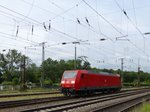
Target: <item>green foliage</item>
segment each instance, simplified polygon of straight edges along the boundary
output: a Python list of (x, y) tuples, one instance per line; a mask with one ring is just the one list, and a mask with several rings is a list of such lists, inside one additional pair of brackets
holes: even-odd
[(2, 70), (3, 76), (1, 77), (3, 77), (5, 81), (12, 81), (12, 77), (14, 76), (14, 70), (15, 72), (18, 68), (19, 70), (19, 68), (21, 61), (21, 53), (19, 53), (15, 50), (9, 50), (9, 52), (8, 53), (4, 55), (5, 54), (0, 54), (0, 66)]
[(138, 86), (138, 80), (136, 78), (133, 82), (134, 86)]
[(13, 85), (17, 85), (19, 82), (18, 78), (16, 76), (14, 79), (13, 77), (12, 83)]
[(114, 73), (114, 70), (112, 69), (102, 69), (101, 71), (103, 72)]
[[(16, 77), (16, 72), (18, 72), (20, 68), (20, 65), (23, 63), (22, 60), (23, 55), (16, 50), (9, 50), (8, 53), (4, 54), (1, 54), (0, 52), (0, 69), (2, 74), (1, 78), (5, 81), (12, 81), (13, 78)], [(29, 63), (29, 58), (27, 57), (25, 57), (27, 62)], [(18, 75), (17, 77), (19, 77)]]
[(44, 81), (44, 85), (47, 86), (45, 87), (52, 86), (53, 82), (51, 81), (53, 80), (47, 79), (45, 80)]
[(3, 81), (2, 84), (5, 85), (12, 85), (12, 82), (10, 81)]
[(124, 86), (133, 87), (134, 87), (134, 83), (124, 83)]
[[(27, 57), (25, 57), (26, 61), (26, 72), (25, 70), (26, 77), (26, 81), (27, 83), (30, 82), (38, 84), (40, 84), (41, 75), (44, 74), (44, 80), (45, 78), (44, 84), (47, 85), (51, 85), (56, 83), (59, 85), (62, 75), (65, 70), (73, 70), (74, 68), (74, 60), (54, 60), (50, 58), (49, 58), (42, 63), (40, 67), (37, 67), (36, 64), (30, 62), (32, 61)], [(0, 83), (5, 84), (9, 84), (13, 85), (20, 84), (21, 78), (20, 65), (23, 64), (22, 57), (25, 55), (23, 55), (16, 50), (9, 50), (9, 52), (5, 54), (0, 54)], [(76, 61), (77, 69), (87, 69), (93, 71), (97, 73), (102, 72), (116, 73), (121, 75), (124, 79), (124, 85), (127, 86), (136, 86), (139, 84), (138, 81), (138, 73), (136, 72), (130, 71), (126, 71), (122, 72), (120, 69), (116, 70), (110, 69), (104, 69), (92, 68), (90, 65), (90, 63), (85, 62), (81, 60), (77, 59)], [(141, 70), (139, 74), (140, 78), (140, 85), (145, 86), (150, 86), (150, 74), (142, 71)]]
[(150, 103), (144, 103), (140, 109), (139, 108), (137, 112), (150, 112)]
[(55, 86), (59, 87), (60, 85), (60, 83), (53, 83), (53, 86)]
[(40, 78), (41, 71), (40, 73), (40, 68), (35, 65), (37, 64), (32, 63), (31, 65), (26, 68), (26, 81), (29, 82), (38, 83), (41, 81), (39, 80)]
[[(62, 75), (65, 70), (73, 70), (74, 68), (74, 60), (70, 60), (66, 61), (62, 60), (58, 61), (57, 60), (53, 60), (50, 58), (49, 58), (43, 62), (41, 66), (41, 73), (45, 74), (44, 75), (45, 80), (46, 79), (50, 79), (51, 80), (55, 83), (56, 83), (60, 82)], [(87, 66), (84, 61), (84, 63), (83, 64), (81, 60), (77, 60), (77, 69), (82, 69), (86, 66)], [(88, 67), (89, 68), (90, 68), (89, 64)]]
[(2, 74), (0, 70), (0, 85), (3, 81)]
[(144, 82), (140, 83), (140, 86), (150, 86), (150, 83), (142, 83)]

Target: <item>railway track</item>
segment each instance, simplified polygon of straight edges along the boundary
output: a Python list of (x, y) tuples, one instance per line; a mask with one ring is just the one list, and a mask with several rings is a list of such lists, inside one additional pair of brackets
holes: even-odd
[(145, 102), (146, 102), (150, 101), (149, 97), (148, 99), (142, 100), (143, 101), (138, 101), (134, 103), (133, 103), (130, 105), (128, 105), (120, 110), (119, 112), (127, 112), (132, 110), (133, 109), (134, 109), (139, 106)]
[[(101, 96), (89, 98), (85, 98), (81, 99), (74, 101), (76, 100), (73, 100), (70, 102), (59, 104), (52, 105), (40, 108), (25, 110), (22, 112), (27, 112), (40, 111), (45, 112), (43, 111), (50, 112), (60, 112), (69, 110), (70, 111), (84, 111), (82, 110), (76, 110), (77, 107), (77, 109), (82, 108), (87, 108), (84, 110), (88, 111), (90, 110), (86, 110), (86, 109), (90, 107), (91, 110), (92, 107), (88, 105), (95, 105), (107, 102), (114, 100), (113, 101), (117, 100), (115, 99), (119, 99), (121, 98), (133, 96), (138, 94), (142, 94), (144, 92), (149, 92), (150, 90), (148, 89), (143, 89), (141, 90), (137, 90), (126, 92), (114, 94), (112, 94)], [(100, 110), (96, 109), (98, 110), (93, 110), (93, 112), (98, 112), (102, 110)], [(149, 94), (148, 95), (149, 97)]]
[(42, 98), (34, 99), (24, 100), (10, 101), (6, 101), (0, 102), (0, 109), (8, 108), (15, 107), (23, 106), (28, 105), (38, 104), (43, 103), (57, 101), (69, 99), (66, 97), (50, 97), (48, 98)]
[(125, 112), (129, 111), (129, 110), (137, 105), (141, 104), (142, 103), (150, 100), (150, 93), (144, 93), (142, 94), (141, 94), (137, 96), (133, 97), (129, 99), (127, 98), (128, 99), (123, 99), (117, 102), (112, 103), (105, 106), (99, 108), (92, 111), (90, 112), (115, 112), (113, 111), (118, 112)]
[[(21, 93), (17, 94), (12, 94), (2, 95), (1, 93), (0, 98), (12, 97), (16, 97), (27, 96), (39, 95), (43, 95), (56, 94), (61, 94), (61, 92), (60, 91), (56, 91), (54, 92), (41, 92), (33, 93), (29, 93), (19, 94)], [(132, 90), (128, 90), (124, 89), (126, 90), (121, 89), (124, 91), (134, 91), (131, 89)], [(141, 88), (139, 89), (138, 87), (137, 89), (133, 89), (136, 90), (141, 90)], [(142, 88), (142, 89), (146, 89), (144, 88)]]
[(4, 95), (0, 95), (0, 98), (12, 97), (16, 97), (27, 96), (39, 95), (43, 95), (54, 94), (60, 94), (62, 92), (58, 91), (55, 91), (57, 92), (44, 92), (32, 93), (18, 94), (10, 94)]
[[(141, 89), (127, 90), (124, 90), (118, 93), (112, 94), (103, 94), (99, 93), (94, 95), (82, 97), (81, 98), (77, 97), (67, 98), (69, 97), (56, 97), (42, 98), (34, 99), (26, 100), (10, 101), (0, 102), (0, 110), (4, 110), (5, 111), (4, 109), (8, 110), (10, 109), (11, 111), (12, 112), (13, 112), (12, 109), (14, 109), (14, 110), (19, 108), (19, 112), (20, 111), (27, 109), (31, 109), (26, 111), (32, 111), (32, 108), (34, 112), (34, 108), (37, 108), (38, 106), (38, 109), (37, 110), (49, 108), (48, 106), (50, 105), (54, 106), (54, 104), (61, 104), (61, 103), (64, 104), (64, 102), (67, 102), (66, 106), (68, 103), (68, 106), (70, 102), (77, 103), (83, 100), (83, 102), (84, 104), (84, 101), (88, 101), (88, 100), (90, 101), (91, 99), (95, 100), (93, 99), (98, 99), (110, 97), (110, 96), (115, 95), (123, 94), (129, 92), (141, 91), (147, 89), (145, 88)], [(43, 108), (39, 108), (40, 107), (44, 107)], [(56, 105), (57, 108), (58, 105)], [(10, 111), (7, 111), (9, 112), (10, 112)]]

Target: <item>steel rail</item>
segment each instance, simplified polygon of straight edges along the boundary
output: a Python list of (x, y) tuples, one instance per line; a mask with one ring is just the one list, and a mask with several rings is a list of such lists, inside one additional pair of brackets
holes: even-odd
[[(29, 112), (38, 111), (45, 110), (49, 112), (58, 112), (65, 111), (71, 109), (73, 109), (77, 107), (81, 107), (97, 103), (107, 101), (118, 98), (120, 98), (128, 96), (134, 95), (138, 93), (143, 93), (143, 88), (142, 90), (132, 91), (134, 92), (120, 93), (111, 95), (107, 95), (99, 97), (87, 99), (83, 99), (78, 101), (74, 101), (62, 104), (58, 104), (44, 107), (40, 108), (25, 110), (21, 112)], [(147, 89), (145, 89), (145, 91), (150, 91)]]
[(128, 99), (123, 100), (119, 101), (113, 103), (99, 108), (92, 111), (90, 112), (115, 112), (113, 111), (120, 112), (127, 112), (128, 109), (131, 108), (136, 105), (146, 101), (149, 100), (150, 100), (150, 93), (146, 93), (148, 94), (143, 94), (134, 98)]
[(62, 92), (58, 91), (56, 92), (44, 92), (32, 93), (18, 94), (10, 94), (4, 95), (0, 95), (0, 98), (11, 97), (15, 97), (26, 96), (39, 95), (53, 94), (60, 94)]
[(0, 109), (8, 108), (15, 107), (23, 106), (28, 105), (39, 104), (49, 102), (57, 101), (64, 100), (68, 99), (68, 97), (50, 97), (46, 98), (42, 98), (34, 99), (24, 100), (10, 101), (6, 101), (0, 102)]
[[(70, 100), (71, 99), (72, 101), (78, 98), (76, 97), (70, 97), (72, 98), (64, 97), (47, 97), (49, 98), (44, 98), (32, 99), (24, 100), (10, 101), (6, 101), (0, 102), (0, 109), (2, 109), (7, 108), (8, 110), (8, 108), (24, 106), (39, 104), (53, 102), (66, 100)], [(98, 93), (93, 95), (87, 96), (82, 97), (85, 98), (85, 97), (88, 98), (99, 96), (98, 97), (101, 95), (103, 95), (100, 97), (106, 97), (104, 96), (108, 97), (113, 94), (108, 93), (110, 94), (106, 94)], [(140, 89), (128, 90), (123, 90), (118, 93), (120, 94), (124, 92), (128, 92), (133, 91), (137, 90), (135, 91), (142, 90), (146, 89), (148, 88), (144, 88)]]

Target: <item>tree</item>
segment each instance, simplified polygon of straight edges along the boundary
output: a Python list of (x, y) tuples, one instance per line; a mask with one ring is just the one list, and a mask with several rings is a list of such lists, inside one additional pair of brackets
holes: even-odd
[(4, 80), (9, 81), (11, 81), (13, 76), (14, 76), (14, 73), (17, 69), (18, 71), (20, 66), (21, 60), (21, 53), (19, 53), (15, 50), (9, 50), (9, 51), (6, 55), (2, 54), (0, 54), (0, 66), (3, 74), (2, 78), (3, 76)]
[[(22, 61), (22, 57), (25, 55), (23, 55), (16, 50), (9, 50), (8, 53), (4, 54), (0, 54), (0, 68), (2, 75), (3, 80), (6, 81), (13, 81), (11, 80), (15, 77), (18, 77), (19, 79), (20, 70), (20, 66), (21, 66), (23, 62)], [(27, 57), (24, 58), (26, 59), (28, 63), (27, 65), (29, 65), (30, 59)]]
[(40, 73), (39, 75), (40, 71), (39, 73), (40, 68), (35, 65), (37, 64), (33, 63), (29, 66), (27, 66), (26, 71), (26, 78), (27, 82), (32, 82), (36, 83), (40, 82), (39, 78), (40, 80)]
[(0, 70), (0, 85), (2, 83), (3, 79), (2, 78), (2, 74)]
[(58, 67), (58, 62), (55, 60), (51, 60), (53, 59), (49, 58), (43, 62), (41, 66), (41, 70), (43, 71), (41, 71), (44, 75), (44, 79), (49, 79), (53, 82), (56, 82), (57, 78), (56, 76), (57, 76), (58, 71), (59, 71), (57, 67)]
[[(64, 60), (56, 61), (58, 60), (53, 60), (50, 58), (49, 58), (43, 62), (41, 66), (41, 71), (44, 75), (44, 79), (46, 80), (50, 79), (52, 82), (57, 83), (55, 82), (60, 82), (62, 75), (65, 70), (74, 70), (74, 60), (70, 60), (66, 61)], [(83, 62), (83, 65), (81, 60), (76, 60), (77, 69), (84, 69), (82, 68), (86, 67), (90, 68), (90, 64), (88, 63)]]

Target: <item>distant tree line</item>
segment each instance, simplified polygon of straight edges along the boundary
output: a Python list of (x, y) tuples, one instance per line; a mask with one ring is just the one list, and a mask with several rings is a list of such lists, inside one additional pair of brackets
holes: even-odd
[[(44, 76), (44, 84), (47, 85), (51, 85), (55, 83), (60, 83), (61, 78), (64, 71), (67, 70), (73, 70), (74, 68), (74, 60), (54, 60), (50, 58), (49, 58), (43, 62), (40, 66), (38, 66), (34, 63), (32, 61), (29, 57), (25, 56), (17, 51), (18, 50), (9, 50), (6, 54), (0, 53), (0, 84), (6, 84), (19, 85), (21, 82), (22, 73), (22, 69), (21, 66), (23, 62), (22, 58), (25, 57), (26, 63), (25, 75), (26, 83), (32, 82), (40, 85), (41, 77), (42, 73)], [(100, 69), (93, 67), (92, 68), (88, 62), (83, 62), (83, 61), (78, 59), (76, 63), (77, 67), (77, 69), (85, 69), (90, 70), (96, 72), (102, 72), (117, 73), (122, 75), (122, 73), (124, 77), (124, 81), (126, 84), (131, 83), (136, 84), (138, 80), (137, 76), (138, 76), (137, 72), (131, 71), (127, 71), (121, 72), (121, 70), (120, 69), (116, 70), (110, 69)], [(150, 84), (150, 73), (146, 73), (142, 71), (140, 71), (140, 82), (147, 84)]]

